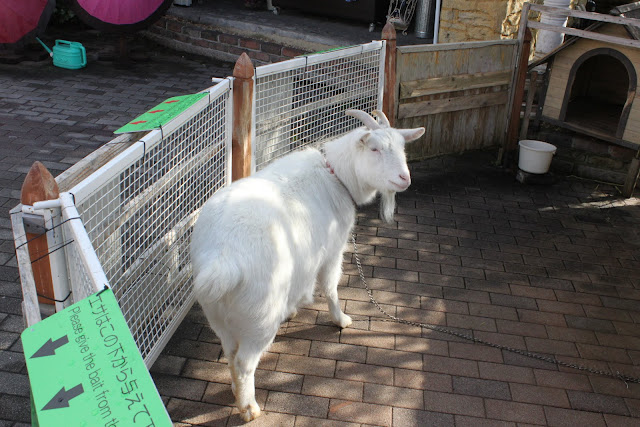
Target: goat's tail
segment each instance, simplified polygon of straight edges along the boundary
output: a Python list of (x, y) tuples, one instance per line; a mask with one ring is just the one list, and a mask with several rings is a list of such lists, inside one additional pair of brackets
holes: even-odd
[(239, 285), (242, 279), (242, 274), (235, 262), (220, 256), (213, 259), (198, 268), (194, 265), (193, 284), (196, 297), (201, 303), (212, 303), (216, 302)]

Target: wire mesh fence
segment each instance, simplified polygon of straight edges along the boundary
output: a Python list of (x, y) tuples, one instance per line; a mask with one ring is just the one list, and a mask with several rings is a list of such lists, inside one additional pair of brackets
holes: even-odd
[(369, 112), (380, 107), (382, 99), (382, 75), (384, 56), (384, 42), (378, 41), (363, 45), (311, 55), (275, 64), (258, 67), (256, 71), (253, 159), (255, 169), (259, 170), (275, 159), (300, 148), (319, 143), (353, 129), (359, 125), (357, 120), (344, 114), (347, 109), (360, 109)]
[(107, 279), (112, 288), (142, 355), (148, 361), (154, 361), (162, 342), (169, 339), (168, 331), (177, 326), (193, 301), (190, 284), (191, 274), (189, 244), (192, 227), (203, 204), (220, 188), (228, 183), (230, 175), (230, 98), (229, 82), (223, 82), (224, 90), (219, 90), (190, 108), (179, 125), (152, 132), (71, 191), (80, 217)]
[[(203, 98), (159, 130), (155, 130), (113, 156), (102, 166), (61, 195), (63, 241), (65, 287), (72, 297), (69, 302), (76, 302), (107, 286), (111, 287), (147, 366), (151, 366), (193, 303), (189, 248), (191, 232), (202, 206), (218, 190), (231, 182), (232, 116), (233, 112), (232, 79), (226, 79), (209, 90), (209, 96)], [(294, 59), (256, 69), (252, 155), (254, 170), (289, 152), (342, 134), (360, 125), (358, 120), (343, 113), (348, 109), (372, 110), (381, 108), (384, 55), (384, 41)], [(28, 264), (28, 253), (22, 256)], [(37, 300), (34, 290), (31, 300)]]

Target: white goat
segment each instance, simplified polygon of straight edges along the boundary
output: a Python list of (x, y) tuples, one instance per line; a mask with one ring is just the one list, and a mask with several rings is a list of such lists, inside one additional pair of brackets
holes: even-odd
[(337, 287), (342, 271), (343, 252), (355, 220), (355, 207), (373, 202), (377, 193), (381, 193), (381, 217), (388, 222), (392, 221), (395, 204), (395, 192), (406, 190), (411, 183), (404, 150), (405, 143), (423, 136), (424, 128), (398, 130), (390, 127), (387, 118), (379, 111), (374, 111), (380, 122), (361, 110), (350, 110), (345, 113), (359, 119), (366, 125), (324, 144), (325, 157), (318, 149), (308, 149), (287, 155), (252, 176), (237, 181), (216, 193), (204, 206), (193, 230), (191, 248), (195, 294), (213, 330), (220, 339), (231, 372), (232, 388), (241, 417), (248, 422), (261, 414), (255, 399), (254, 374), (261, 355), (273, 341), (281, 323), (296, 314), (298, 307), (312, 302), (315, 284), (326, 296), (332, 321), (341, 328), (351, 325), (351, 318), (343, 313), (339, 305)]

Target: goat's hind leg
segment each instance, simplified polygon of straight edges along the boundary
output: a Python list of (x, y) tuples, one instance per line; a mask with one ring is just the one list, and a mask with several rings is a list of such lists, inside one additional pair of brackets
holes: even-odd
[(234, 365), (234, 360), (238, 350), (238, 342), (233, 338), (232, 334), (228, 331), (224, 321), (219, 315), (221, 312), (220, 306), (213, 304), (208, 304), (200, 302), (204, 313), (209, 323), (211, 328), (220, 340), (224, 355), (227, 361), (231, 376), (231, 385), (232, 393), (236, 396), (236, 376)]
[(233, 370), (235, 375), (236, 387), (236, 404), (240, 412), (242, 419), (247, 422), (256, 418), (262, 413), (256, 401), (255, 396), (255, 372), (260, 360), (262, 353), (265, 352), (275, 336), (276, 332), (267, 340), (254, 337), (247, 337), (240, 341), (238, 350), (234, 359)]
[(342, 328), (345, 328), (352, 324), (352, 319), (341, 310), (339, 301), (337, 288), (342, 272), (342, 262), (343, 256), (341, 252), (333, 261), (324, 265), (321, 269), (318, 276), (318, 281), (319, 285), (324, 292), (327, 299), (330, 315), (333, 323)]

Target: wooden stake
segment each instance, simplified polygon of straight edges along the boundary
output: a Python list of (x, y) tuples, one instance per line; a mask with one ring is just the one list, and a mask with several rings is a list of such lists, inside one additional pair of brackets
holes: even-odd
[(528, 90), (525, 111), (521, 127), (519, 139), (523, 140), (527, 138), (527, 136), (532, 108), (535, 94), (537, 87), (537, 81), (538, 73), (534, 71), (530, 73), (529, 84), (529, 88)]
[[(27, 244), (29, 251), (38, 298), (39, 303), (54, 304), (55, 296), (53, 286), (50, 262), (48, 255), (49, 249), (46, 235), (26, 233)], [(58, 186), (54, 178), (44, 165), (37, 160), (32, 166), (27, 175), (23, 184), (21, 192), (21, 203), (24, 205), (32, 205), (36, 202), (55, 199), (59, 198), (59, 191)]]
[(234, 80), (233, 87), (233, 120), (232, 143), (232, 181), (251, 175), (251, 148), (252, 108), (254, 84), (253, 80), (254, 72), (254, 67), (249, 57), (246, 53), (242, 53), (236, 62), (233, 73)]
[(518, 130), (520, 122), (520, 114), (524, 93), (532, 35), (530, 30), (526, 27), (518, 64), (517, 75), (515, 81), (514, 94), (512, 108), (508, 125), (507, 137), (506, 137), (503, 163), (505, 167), (511, 168), (515, 159), (515, 153), (517, 146), (518, 134)]
[(396, 31), (393, 23), (387, 22), (382, 31), (382, 37), (386, 42), (385, 54), (384, 75), (383, 102), (382, 110), (389, 120), (391, 126), (393, 127), (396, 121), (397, 105), (396, 82), (396, 43)]

